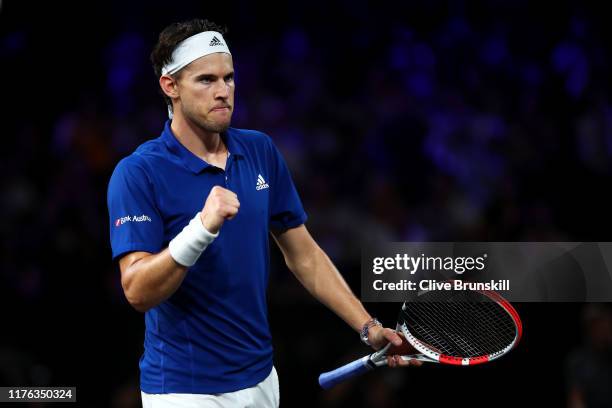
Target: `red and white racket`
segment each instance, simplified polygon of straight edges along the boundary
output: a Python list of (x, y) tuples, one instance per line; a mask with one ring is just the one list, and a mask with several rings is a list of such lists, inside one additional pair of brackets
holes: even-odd
[[(522, 324), (518, 314), (511, 304), (494, 291), (453, 290), (425, 291), (414, 301), (404, 303), (398, 319), (396, 330), (403, 335), (415, 353), (401, 356), (406, 361), (415, 359), (421, 361), (466, 366), (480, 364), (492, 361), (507, 353), (517, 345), (522, 335)], [(396, 354), (388, 343), (383, 349), (319, 376), (319, 383), (326, 390), (338, 383), (375, 368), (387, 365), (387, 354)]]

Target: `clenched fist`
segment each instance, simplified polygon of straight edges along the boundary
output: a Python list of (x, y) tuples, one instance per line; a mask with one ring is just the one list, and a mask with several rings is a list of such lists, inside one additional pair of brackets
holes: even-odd
[(231, 191), (219, 186), (214, 186), (211, 190), (207, 198), (200, 216), (203, 225), (210, 233), (215, 234), (217, 233), (226, 219), (231, 219), (236, 216), (240, 205), (236, 194)]

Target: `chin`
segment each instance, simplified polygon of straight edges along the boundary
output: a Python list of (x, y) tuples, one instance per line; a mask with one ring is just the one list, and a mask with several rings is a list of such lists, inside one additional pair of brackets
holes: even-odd
[(208, 131), (216, 132), (218, 133), (225, 132), (230, 126), (230, 122), (226, 122), (228, 123), (219, 123), (211, 124), (209, 123), (206, 127)]
[(227, 124), (220, 126), (219, 127), (217, 131), (217, 132), (221, 133), (227, 131), (227, 130), (230, 126), (230, 125), (229, 121)]
[(222, 132), (226, 131), (230, 126), (231, 121), (217, 122), (216, 120), (215, 122), (204, 120), (205, 121), (200, 120), (196, 122), (201, 128), (209, 132), (221, 133)]

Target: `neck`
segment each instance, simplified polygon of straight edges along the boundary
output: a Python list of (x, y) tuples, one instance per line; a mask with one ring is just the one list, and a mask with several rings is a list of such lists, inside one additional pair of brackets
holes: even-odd
[(214, 157), (218, 155), (224, 155), (228, 152), (219, 132), (211, 132), (199, 126), (179, 113), (174, 115), (172, 119), (171, 128), (175, 136), (181, 143), (184, 146), (195, 155), (208, 162), (214, 161)]

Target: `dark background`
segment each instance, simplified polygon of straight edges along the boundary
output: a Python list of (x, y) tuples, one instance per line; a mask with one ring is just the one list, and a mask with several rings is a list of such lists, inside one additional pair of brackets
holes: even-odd
[[(115, 164), (144, 141), (159, 136), (167, 114), (148, 57), (160, 31), (170, 22), (198, 17), (226, 24), (236, 71), (236, 108), (232, 125), (268, 132), (286, 157), (309, 217), (308, 228), (358, 294), (360, 248), (368, 243), (394, 241), (609, 241), (610, 176), (612, 148), (611, 62), (612, 33), (604, 6), (579, 2), (466, 2), (418, 1), (399, 4), (360, 1), (291, 3), (267, 7), (251, 2), (134, 2), (113, 0), (75, 5), (59, 2), (2, 1), (0, 8), (0, 65), (3, 106), (0, 199), (0, 385), (77, 385), (79, 405), (95, 407), (138, 407), (138, 360), (142, 350), (144, 318), (128, 305), (122, 293), (117, 266), (111, 262), (105, 189)], [(580, 319), (583, 304), (517, 304), (526, 333), (519, 348), (496, 363), (467, 369), (429, 365), (416, 369), (378, 371), (324, 393), (317, 385), (318, 374), (367, 352), (351, 329), (309, 296), (285, 267), (275, 247), (269, 302), (283, 406), (391, 407), (470, 402), (474, 406), (564, 405), (569, 387), (566, 374), (568, 354), (585, 342)], [(398, 304), (366, 304), (367, 309), (388, 325), (394, 325)]]

